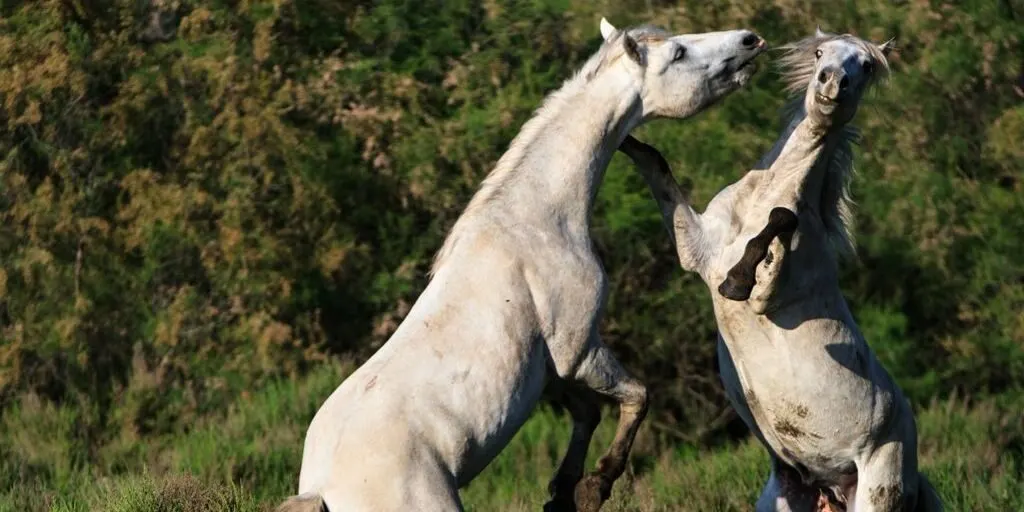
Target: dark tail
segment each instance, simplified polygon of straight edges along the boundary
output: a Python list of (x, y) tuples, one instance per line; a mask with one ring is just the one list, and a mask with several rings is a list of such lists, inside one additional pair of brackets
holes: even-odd
[(275, 512), (329, 512), (328, 508), (322, 497), (316, 493), (309, 492), (290, 497), (287, 499), (276, 508)]

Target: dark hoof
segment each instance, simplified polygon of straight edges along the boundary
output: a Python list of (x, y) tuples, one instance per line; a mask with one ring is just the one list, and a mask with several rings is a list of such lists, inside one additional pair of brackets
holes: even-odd
[(556, 495), (542, 507), (544, 512), (576, 512), (576, 507), (572, 497), (564, 495)]
[(749, 299), (753, 288), (752, 283), (739, 283), (740, 280), (727, 277), (718, 288), (719, 293), (724, 297), (730, 300), (741, 302)]
[(575, 489), (575, 501), (578, 512), (597, 512), (601, 506), (611, 495), (612, 482), (600, 474), (594, 474), (586, 477), (579, 482)]

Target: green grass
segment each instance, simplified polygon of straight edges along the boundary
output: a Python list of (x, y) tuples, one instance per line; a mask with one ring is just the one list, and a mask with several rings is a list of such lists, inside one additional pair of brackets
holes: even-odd
[[(188, 430), (130, 450), (123, 448), (131, 439), (111, 440), (85, 463), (74, 456), (76, 430), (59, 426), (72, 421), (61, 407), (25, 399), (19, 406), (18, 422), (5, 422), (11, 454), (0, 466), (0, 481), (13, 484), (0, 494), (0, 511), (15, 510), (96, 511), (144, 511), (269, 510), (295, 489), (305, 427), (318, 406), (348, 370), (347, 365), (328, 365), (302, 379), (273, 382), (255, 393), (237, 399), (232, 407), (203, 419)], [(952, 511), (1024, 510), (1024, 395), (1009, 394), (975, 403), (961, 399), (933, 402), (918, 412), (922, 466)], [(640, 434), (628, 473), (618, 482), (606, 511), (700, 510), (750, 510), (767, 475), (767, 456), (754, 440), (706, 449), (671, 443), (646, 427)], [(462, 494), (468, 510), (536, 511), (545, 500), (547, 482), (563, 451), (570, 429), (569, 418), (543, 405), (503, 452)], [(614, 414), (609, 410), (592, 443), (591, 466), (613, 436)]]

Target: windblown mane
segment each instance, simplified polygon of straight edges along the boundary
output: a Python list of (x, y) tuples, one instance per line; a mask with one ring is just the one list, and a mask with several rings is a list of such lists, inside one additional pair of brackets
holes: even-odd
[(826, 34), (819, 36), (813, 36), (782, 46), (781, 49), (785, 51), (779, 63), (787, 92), (794, 93), (803, 93), (812, 77), (815, 69), (815, 60), (814, 53), (818, 47), (827, 42), (841, 40), (860, 47), (868, 53), (876, 65), (877, 71), (871, 80), (876, 81), (887, 78), (889, 71), (889, 65), (885, 56), (877, 45), (848, 34)]
[[(523, 126), (518, 134), (511, 142), (509, 148), (500, 158), (494, 168), (483, 181), (465, 209), (450, 231), (442, 246), (435, 256), (429, 275), (434, 275), (446, 260), (459, 240), (467, 219), (471, 217), (494, 199), (498, 192), (519, 167), (528, 148), (545, 130), (549, 122), (559, 117), (565, 103), (590, 82), (603, 70), (626, 54), (621, 39), (625, 31), (619, 30), (614, 33), (581, 67), (574, 76), (566, 80), (560, 88), (548, 95), (534, 114)], [(672, 34), (662, 29), (648, 25), (628, 29), (628, 33), (639, 43), (653, 43), (667, 39)]]
[[(859, 129), (847, 123), (843, 128), (842, 134), (829, 161), (823, 186), (820, 207), (823, 222), (830, 241), (840, 256), (852, 256), (855, 252), (855, 243), (852, 229), (854, 221), (853, 202), (850, 192), (850, 183), (855, 173), (853, 147), (860, 140)], [(804, 95), (815, 71), (815, 51), (821, 45), (830, 41), (841, 40), (861, 47), (874, 61), (876, 70), (866, 87), (870, 88), (889, 74), (889, 67), (886, 57), (875, 44), (848, 34), (824, 34), (810, 37), (785, 45), (781, 49), (785, 52), (778, 62), (785, 88), (793, 97), (783, 108), (784, 126), (788, 126), (795, 116), (802, 115)]]

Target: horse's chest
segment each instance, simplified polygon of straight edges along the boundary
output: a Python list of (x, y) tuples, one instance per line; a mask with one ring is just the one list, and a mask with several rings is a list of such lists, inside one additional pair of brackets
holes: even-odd
[(561, 290), (556, 295), (559, 308), (567, 319), (573, 317), (578, 317), (579, 321), (592, 322), (602, 309), (607, 293), (607, 275), (597, 259), (582, 258), (566, 266), (556, 278)]

